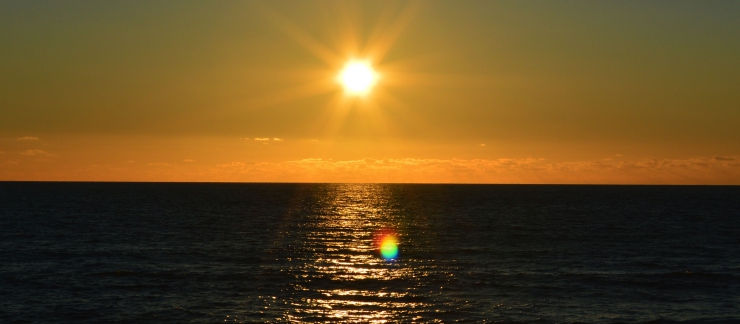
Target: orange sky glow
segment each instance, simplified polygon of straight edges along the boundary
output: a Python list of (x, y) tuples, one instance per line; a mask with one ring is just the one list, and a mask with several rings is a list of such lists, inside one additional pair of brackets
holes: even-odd
[(25, 1), (0, 3), (0, 147), (0, 180), (61, 181), (322, 182), (630, 184), (740, 184), (740, 59), (740, 2), (647, 1), (643, 2), (376, 1), (130, 2), (118, 3)]

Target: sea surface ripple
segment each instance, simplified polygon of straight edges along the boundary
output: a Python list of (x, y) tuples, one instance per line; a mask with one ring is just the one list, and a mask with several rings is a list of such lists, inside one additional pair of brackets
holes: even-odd
[[(74, 183), (0, 182), (0, 323), (279, 323), (283, 322), (376, 323), (495, 323), (740, 323), (740, 186), (440, 185), (386, 184)], [(398, 239), (399, 256), (385, 260), (378, 250), (378, 234), (392, 231)]]

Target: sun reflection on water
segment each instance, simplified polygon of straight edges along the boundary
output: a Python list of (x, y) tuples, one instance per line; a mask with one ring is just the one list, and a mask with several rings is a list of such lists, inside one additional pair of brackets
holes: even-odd
[[(421, 312), (428, 311), (434, 306), (428, 298), (422, 297), (420, 280), (426, 276), (423, 267), (414, 267), (414, 261), (397, 258), (397, 245), (402, 234), (398, 210), (391, 202), (387, 187), (371, 185), (336, 185), (318, 200), (302, 206), (288, 225), (287, 242), (281, 242), (278, 255), (291, 255), (289, 263), (279, 258), (267, 269), (272, 272), (279, 271), (289, 275), (290, 285), (286, 290), (290, 295), (279, 306), (277, 301), (269, 304), (284, 308), (282, 320), (292, 322), (312, 322), (316, 321), (378, 323), (404, 321), (410, 321)], [(393, 254), (379, 253), (382, 247), (378, 245), (379, 233), (387, 239), (392, 239)], [(395, 259), (391, 263), (385, 259)]]

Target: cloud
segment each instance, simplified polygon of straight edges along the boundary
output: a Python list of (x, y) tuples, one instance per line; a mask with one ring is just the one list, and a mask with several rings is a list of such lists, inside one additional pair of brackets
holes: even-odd
[[(616, 159), (612, 157), (601, 159), (570, 161), (555, 161), (539, 158), (459, 159), (388, 158), (384, 159), (368, 158), (345, 160), (310, 158), (282, 161), (234, 161), (222, 164), (146, 162), (123, 164), (91, 166), (82, 168), (45, 171), (28, 176), (34, 179), (75, 180), (85, 180), (192, 181), (255, 182), (311, 182), (350, 183), (355, 182), (378, 183), (486, 183), (617, 184), (740, 184), (740, 156), (721, 156), (695, 157), (680, 159)], [(18, 163), (0, 160), (6, 167), (0, 169), (0, 174), (9, 179), (13, 168), (21, 168), (25, 164), (44, 158), (50, 153), (40, 150), (28, 150), (21, 153), (34, 158), (19, 159)], [(185, 162), (192, 159), (179, 160)]]
[[(254, 138), (255, 141), (269, 141), (272, 139), (265, 137), (266, 138), (261, 138), (257, 137), (259, 138)], [(279, 138), (272, 138), (273, 141), (284, 141), (283, 139)]]
[(26, 136), (24, 137), (20, 137), (16, 138), (16, 140), (23, 141), (35, 141), (40, 139), (37, 137), (30, 136)]
[(481, 144), (478, 146), (484, 147), (487, 145), (485, 144)]
[(195, 160), (191, 159), (185, 159), (182, 161), (188, 163), (195, 162)]
[(43, 150), (26, 150), (20, 153), (20, 154), (29, 156), (46, 155), (51, 155), (51, 154)]
[(223, 173), (231, 181), (340, 182), (391, 182), (488, 183), (575, 183), (650, 184), (740, 184), (740, 164), (737, 158), (732, 157), (721, 160), (705, 157), (696, 157), (687, 159), (654, 159), (627, 161), (608, 159), (566, 162), (552, 162), (542, 158), (460, 159), (365, 159), (336, 161), (314, 158), (280, 162), (234, 162), (217, 166), (216, 173)]
[(721, 161), (734, 161), (737, 159), (730, 157), (716, 156), (715, 155), (714, 160)]

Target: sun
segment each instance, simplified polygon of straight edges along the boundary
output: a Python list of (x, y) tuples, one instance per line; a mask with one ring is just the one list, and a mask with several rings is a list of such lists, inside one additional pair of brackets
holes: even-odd
[(340, 83), (349, 94), (361, 95), (366, 94), (370, 91), (377, 81), (379, 75), (374, 71), (369, 63), (361, 61), (349, 61), (339, 75), (338, 80)]

